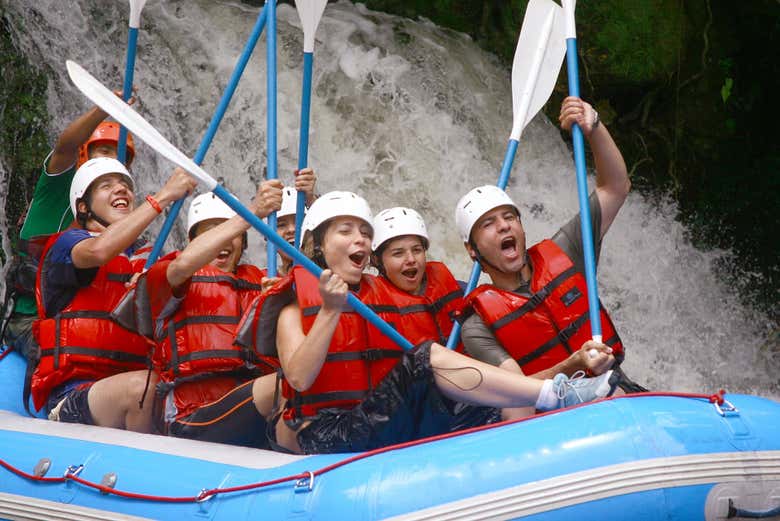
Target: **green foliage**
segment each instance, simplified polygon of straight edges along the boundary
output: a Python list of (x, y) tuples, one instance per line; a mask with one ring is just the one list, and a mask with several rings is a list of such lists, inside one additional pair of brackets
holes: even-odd
[(591, 77), (594, 82), (626, 83), (635, 84), (664, 81), (676, 66), (685, 19), (678, 0), (617, 0), (619, 1), (578, 2), (577, 7), (578, 40), (581, 44), (583, 56), (591, 70)]
[(733, 79), (728, 76), (725, 80), (723, 85), (720, 90), (721, 97), (724, 104), (725, 104), (731, 95), (733, 84)]

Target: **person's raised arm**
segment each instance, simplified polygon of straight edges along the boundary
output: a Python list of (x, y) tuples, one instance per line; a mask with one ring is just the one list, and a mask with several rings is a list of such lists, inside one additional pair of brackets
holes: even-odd
[[(86, 142), (97, 127), (109, 114), (96, 106), (90, 109), (68, 125), (59, 136), (53, 150), (46, 169), (47, 173), (56, 174), (63, 172), (74, 165), (77, 160), (79, 147)], [(132, 96), (127, 103), (131, 106), (136, 100)], [(121, 97), (121, 90), (114, 93)]]
[[(166, 276), (171, 287), (175, 288), (183, 284), (198, 270), (213, 260), (225, 246), (229, 244), (232, 239), (248, 230), (251, 226), (244, 219), (237, 215), (195, 237), (179, 256), (168, 265)], [(265, 218), (273, 211), (278, 211), (281, 207), (283, 184), (278, 180), (268, 180), (262, 182), (249, 208), (258, 217)]]
[(300, 310), (297, 303), (290, 304), (283, 309), (279, 316), (277, 328), (277, 346), (280, 362), (286, 379), (292, 387), (301, 392), (309, 389), (316, 379), (325, 361), (331, 340), (339, 321), (343, 306), (346, 302), (349, 286), (338, 276), (327, 269), (322, 272), (319, 282), (319, 289), (323, 302), (308, 335), (304, 335), (300, 315)]
[(566, 97), (562, 104), (559, 119), (560, 124), (563, 129), (570, 131), (572, 124), (576, 122), (580, 127), (590, 146), (594, 159), (596, 171), (596, 192), (601, 208), (601, 225), (600, 236), (603, 238), (623, 204), (630, 190), (631, 185), (624, 160), (617, 146), (603, 123), (598, 121), (596, 112), (590, 104), (576, 97)]
[(161, 213), (162, 209), (171, 203), (186, 196), (194, 190), (197, 182), (183, 170), (177, 167), (166, 183), (152, 198), (159, 207), (159, 211), (149, 201), (145, 201), (126, 216), (104, 229), (100, 235), (80, 242), (73, 248), (71, 256), (75, 267), (82, 269), (97, 267), (101, 266), (133, 244), (150, 223)]

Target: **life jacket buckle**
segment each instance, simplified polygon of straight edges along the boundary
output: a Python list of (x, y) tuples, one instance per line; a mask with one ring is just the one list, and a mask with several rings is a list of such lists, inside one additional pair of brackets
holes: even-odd
[(366, 361), (372, 362), (377, 361), (383, 358), (381, 349), (371, 348), (364, 350), (361, 357)]
[(551, 292), (548, 287), (545, 286), (531, 296), (528, 303), (531, 305), (531, 309), (535, 308), (542, 304), (549, 296)]

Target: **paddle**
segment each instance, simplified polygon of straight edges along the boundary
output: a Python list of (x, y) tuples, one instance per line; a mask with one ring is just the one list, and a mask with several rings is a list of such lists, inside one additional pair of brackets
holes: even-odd
[[(94, 103), (113, 117), (159, 153), (193, 175), (224, 202), (287, 255), (317, 277), (321, 274), (322, 269), (286, 241), (242, 204), (212, 177), (164, 138), (155, 128), (75, 62), (68, 60), (66, 64), (69, 76), (78, 89)], [(386, 323), (350, 292), (347, 301), (352, 308), (381, 332), (406, 350), (413, 348), (412, 344)]]
[[(564, 28), (563, 14), (560, 7), (551, 0), (531, 0), (528, 4), (513, 60), (512, 77), (513, 125), (497, 185), (504, 191), (507, 186), (519, 140), (523, 130), (545, 103), (551, 94), (561, 67), (565, 50), (563, 43)], [(475, 261), (465, 292), (466, 295), (475, 288), (481, 272), (479, 261)], [(461, 327), (460, 323), (455, 322), (446, 346), (451, 349), (458, 343)]]
[[(316, 30), (328, 0), (296, 0), (296, 6), (304, 34), (303, 53), (303, 75), (299, 147), (298, 170), (308, 167), (308, 148), (313, 60), (313, 53)], [(297, 192), (296, 207), (295, 236), (294, 242), (296, 246), (300, 245), (302, 223), (305, 210), (305, 203), (306, 197), (304, 192)]]
[[(253, 51), (266, 23), (266, 11), (264, 6), (259, 15), (254, 27), (233, 70), (232, 74), (199, 147), (193, 159), (196, 164), (201, 164), (208, 150), (240, 80)], [(166, 218), (145, 265), (145, 270), (150, 268), (157, 260), (183, 205), (184, 197), (173, 204)]]
[[(140, 23), (141, 12), (147, 0), (130, 0), (130, 10), (129, 23), (128, 42), (126, 56), (126, 64), (122, 97), (124, 101), (128, 101), (132, 95), (132, 91), (135, 59), (136, 55), (137, 40)], [(126, 153), (127, 129), (122, 126), (120, 130), (117, 148), (117, 157), (120, 162), (126, 165)]]
[[(584, 138), (580, 127), (576, 123), (572, 125), (572, 134), (577, 184), (586, 279), (592, 339), (597, 342), (602, 343), (602, 333), (595, 262), (594, 244), (592, 232), (586, 173), (586, 163), (584, 149)], [(580, 97), (579, 84), (574, 0), (562, 0), (563, 9), (565, 14), (565, 33), (568, 83), (570, 96)], [(591, 349), (589, 353), (592, 358), (598, 354), (595, 349)]]
[[(266, 0), (265, 6), (268, 10), (268, 28), (266, 33), (267, 49), (267, 179), (278, 179), (277, 152), (277, 81), (276, 58), (276, 0)], [(273, 242), (269, 241), (267, 245), (267, 277), (275, 277), (277, 273), (277, 267), (276, 248)], [(275, 232), (277, 228), (277, 217), (276, 212), (272, 212), (267, 218), (269, 227)]]

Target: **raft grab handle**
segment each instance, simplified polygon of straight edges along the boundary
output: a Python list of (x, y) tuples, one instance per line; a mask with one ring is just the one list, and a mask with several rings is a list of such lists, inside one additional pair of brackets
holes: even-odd
[(296, 481), (294, 490), (296, 494), (297, 493), (309, 492), (313, 490), (315, 476), (312, 471), (306, 471), (307, 476), (300, 479)]

